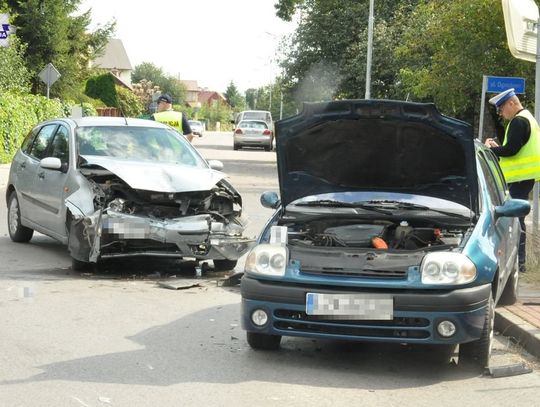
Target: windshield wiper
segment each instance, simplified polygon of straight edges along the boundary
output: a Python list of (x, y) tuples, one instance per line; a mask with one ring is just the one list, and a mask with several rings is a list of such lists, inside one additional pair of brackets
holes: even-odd
[(387, 215), (392, 215), (392, 212), (381, 208), (377, 205), (373, 205), (371, 202), (352, 202), (354, 203), (331, 200), (317, 200), (315, 201), (311, 201), (301, 202), (294, 205), (299, 206), (310, 206), (333, 207), (337, 207), (358, 209), (362, 209), (384, 214)]
[(465, 219), (469, 219), (472, 217), (458, 213), (437, 209), (432, 208), (427, 206), (408, 202), (385, 200), (381, 201), (369, 201), (370, 204), (379, 204), (385, 208), (392, 208), (408, 210), (412, 210), (429, 211), (439, 213), (448, 216), (452, 217), (456, 217)]

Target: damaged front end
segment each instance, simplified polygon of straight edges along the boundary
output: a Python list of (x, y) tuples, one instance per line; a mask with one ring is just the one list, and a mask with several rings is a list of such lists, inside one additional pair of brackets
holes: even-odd
[(98, 166), (90, 166), (80, 171), (86, 180), (82, 187), (66, 199), (66, 205), (71, 213), (71, 219), (68, 223), (69, 235), (68, 246), (72, 257), (77, 260), (87, 262), (97, 262), (102, 259), (138, 256), (147, 256), (203, 260), (236, 260), (250, 248), (254, 240), (243, 237), (245, 222), (242, 218), (242, 203), (240, 195), (225, 179), (221, 179), (209, 190), (185, 192), (159, 192), (133, 188), (109, 170)]

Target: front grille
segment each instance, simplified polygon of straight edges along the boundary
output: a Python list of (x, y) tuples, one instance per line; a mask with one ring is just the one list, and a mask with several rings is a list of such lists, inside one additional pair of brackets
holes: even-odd
[(388, 321), (372, 320), (336, 320), (320, 319), (320, 317), (309, 316), (305, 312), (279, 309), (274, 311), (274, 327), (279, 330), (292, 332), (305, 333), (313, 333), (371, 338), (399, 338), (422, 339), (429, 338), (430, 334), (429, 328), (430, 324), (429, 319), (409, 317), (408, 318), (398, 317)]
[(407, 270), (391, 270), (369, 269), (365, 268), (361, 269), (347, 269), (336, 267), (330, 267), (310, 268), (302, 267), (302, 273), (316, 275), (339, 276), (371, 277), (382, 278), (386, 278), (403, 279), (407, 277)]

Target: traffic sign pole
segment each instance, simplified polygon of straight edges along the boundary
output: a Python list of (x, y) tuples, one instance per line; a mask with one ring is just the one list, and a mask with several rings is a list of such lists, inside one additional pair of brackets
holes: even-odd
[(479, 129), (477, 138), (481, 143), (483, 140), (483, 126), (484, 120), (485, 104), (485, 100), (487, 85), (487, 76), (483, 75), (482, 87), (481, 98), (480, 117), (479, 124)]

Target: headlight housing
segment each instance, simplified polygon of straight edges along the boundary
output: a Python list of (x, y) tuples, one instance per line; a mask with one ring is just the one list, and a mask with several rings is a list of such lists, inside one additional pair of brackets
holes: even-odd
[(288, 251), (285, 245), (278, 244), (259, 244), (253, 248), (246, 259), (245, 268), (246, 272), (271, 276), (284, 276), (288, 261)]
[(460, 253), (448, 252), (436, 252), (428, 253), (423, 259), (420, 270), (422, 283), (427, 284), (449, 285), (456, 284), (465, 284), (473, 281), (476, 277), (477, 271), (473, 262), (466, 256)]

